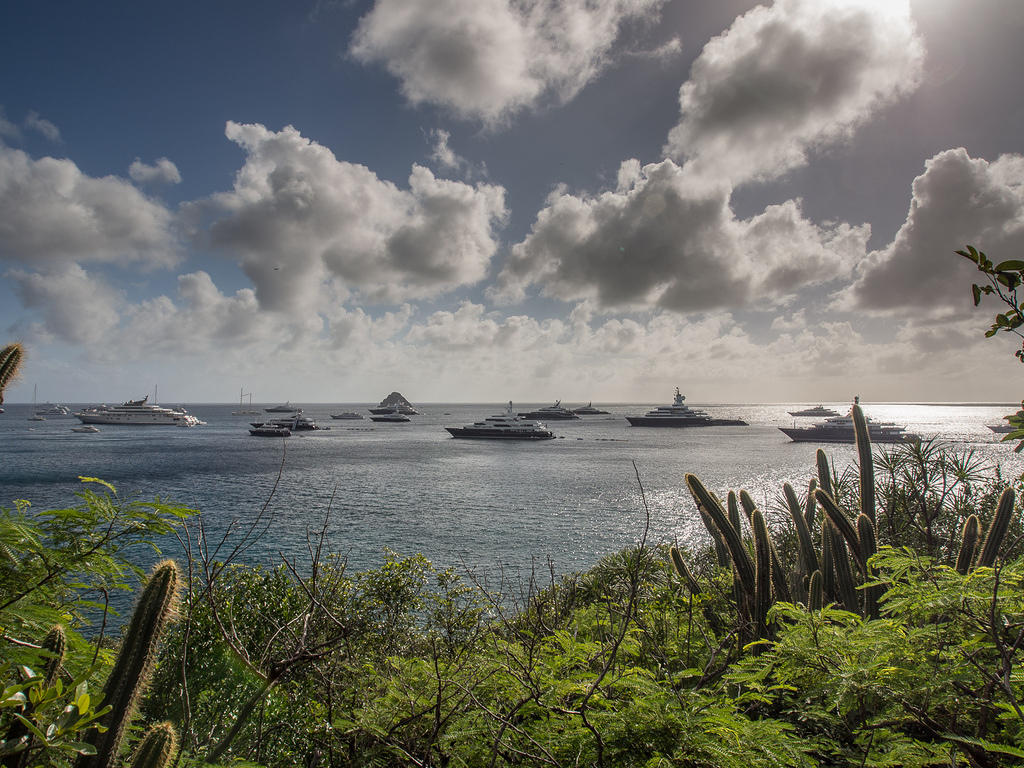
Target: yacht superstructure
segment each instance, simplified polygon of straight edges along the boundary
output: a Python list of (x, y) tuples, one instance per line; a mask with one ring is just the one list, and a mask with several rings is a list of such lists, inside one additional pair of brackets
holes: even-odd
[(560, 405), (560, 400), (556, 400), (553, 405), (540, 408), (534, 411), (524, 412), (520, 412), (517, 416), (527, 419), (537, 419), (545, 421), (554, 420), (569, 420), (578, 419), (581, 417), (569, 409), (565, 408)]
[(695, 427), (718, 426), (748, 426), (747, 422), (737, 419), (731, 419), (713, 418), (703, 411), (692, 409), (684, 404), (685, 398), (677, 386), (672, 405), (660, 406), (648, 412), (642, 416), (625, 416), (631, 426), (650, 427)]

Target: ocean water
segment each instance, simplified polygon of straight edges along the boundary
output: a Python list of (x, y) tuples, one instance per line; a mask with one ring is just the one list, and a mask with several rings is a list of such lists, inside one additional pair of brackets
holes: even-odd
[[(387, 548), (402, 554), (422, 553), (437, 565), (520, 578), (534, 568), (559, 574), (581, 569), (640, 538), (645, 520), (641, 486), (650, 512), (650, 541), (699, 542), (705, 535), (682, 479), (692, 471), (712, 490), (745, 489), (770, 510), (786, 481), (803, 488), (813, 474), (816, 444), (794, 443), (776, 428), (796, 421), (786, 413), (808, 404), (695, 406), (715, 416), (744, 418), (752, 426), (687, 429), (631, 428), (622, 415), (643, 413), (658, 404), (605, 406), (612, 414), (549, 424), (559, 439), (536, 442), (452, 440), (443, 426), (462, 425), (502, 411), (502, 405), (426, 404), (408, 425), (331, 420), (328, 414), (350, 409), (366, 413), (366, 404), (304, 405), (304, 412), (330, 430), (300, 433), (286, 439), (250, 437), (247, 423), (262, 417), (231, 414), (237, 405), (185, 406), (208, 425), (195, 428), (100, 426), (100, 434), (74, 434), (75, 418), (30, 422), (31, 405), (8, 405), (0, 418), (0, 507), (25, 498), (37, 509), (70, 506), (81, 487), (78, 475), (98, 477), (114, 484), (122, 497), (145, 500), (156, 497), (201, 510), (207, 529), (216, 535), (234, 522), (244, 525), (267, 506), (268, 532), (244, 559), (272, 565), (281, 556), (307, 558), (307, 540), (327, 522), (329, 549), (347, 556), (352, 569), (379, 566)], [(1024, 472), (1024, 461), (988, 429), (1016, 406), (870, 404), (864, 409), (871, 418), (905, 424), (912, 431), (972, 451), (1013, 476)], [(822, 446), (843, 467), (856, 458), (853, 446)], [(178, 543), (170, 541), (164, 550), (178, 555)], [(517, 405), (523, 410), (548, 403)], [(843, 412), (849, 404), (831, 404)]]

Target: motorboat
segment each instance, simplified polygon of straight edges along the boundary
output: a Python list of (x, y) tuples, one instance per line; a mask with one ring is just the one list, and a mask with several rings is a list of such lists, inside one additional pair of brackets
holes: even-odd
[(264, 437), (287, 437), (292, 435), (291, 430), (287, 427), (271, 424), (263, 424), (256, 426), (255, 424), (249, 431), (250, 435)]
[(101, 430), (95, 426), (91, 424), (82, 424), (82, 425), (70, 428), (72, 432), (81, 433), (97, 433)]
[(371, 409), (371, 420), (375, 422), (390, 423), (404, 423), (412, 421), (407, 415), (403, 413), (397, 408), (387, 409), (388, 410), (376, 409)]
[(789, 415), (796, 417), (810, 417), (825, 418), (841, 416), (839, 412), (819, 404), (819, 405), (801, 410), (797, 411), (788, 411)]
[(658, 407), (641, 416), (625, 416), (631, 426), (646, 427), (676, 427), (743, 426), (748, 426), (748, 422), (738, 419), (713, 418), (704, 411), (693, 409), (683, 403), (685, 399), (677, 386), (672, 404)]
[(301, 411), (301, 408), (291, 407), (288, 400), (285, 404), (264, 409), (265, 412), (270, 413), (289, 413)]
[(307, 431), (329, 429), (326, 427), (319, 427), (311, 417), (303, 415), (301, 411), (296, 411), (293, 416), (267, 420), (262, 422), (251, 422), (251, 426), (255, 428), (268, 427), (282, 427), (294, 431)]
[(461, 427), (446, 427), (445, 429), (455, 438), (521, 440), (543, 440), (555, 438), (554, 434), (542, 423), (535, 420), (525, 419), (514, 413), (511, 400), (504, 414), (491, 416), (467, 426)]
[(46, 403), (35, 410), (35, 415), (45, 417), (53, 417), (72, 416), (71, 409), (66, 406), (59, 404)]
[[(851, 444), (857, 442), (851, 409), (850, 413), (844, 416), (830, 417), (809, 427), (779, 427), (780, 430), (796, 442), (843, 443)], [(906, 432), (906, 428), (890, 422), (877, 422), (865, 416), (870, 442), (875, 443), (900, 443), (915, 442), (921, 440), (918, 435)], [(859, 404), (859, 397), (855, 397), (854, 405)]]
[(118, 406), (101, 405), (84, 409), (72, 414), (84, 424), (97, 424), (143, 426), (159, 425), (189, 427), (205, 424), (181, 407), (170, 408), (148, 403), (148, 396), (138, 400), (129, 400)]
[(540, 408), (534, 411), (524, 412), (518, 413), (518, 416), (525, 419), (533, 419), (545, 421), (554, 420), (575, 420), (581, 418), (576, 413), (560, 405), (560, 400), (556, 400), (553, 405)]
[(588, 405), (573, 409), (573, 412), (578, 415), (604, 415), (609, 414), (609, 412), (593, 407), (592, 402), (588, 402)]
[(353, 412), (345, 412), (338, 414), (331, 414), (331, 418), (337, 420), (363, 420), (364, 418), (361, 414)]

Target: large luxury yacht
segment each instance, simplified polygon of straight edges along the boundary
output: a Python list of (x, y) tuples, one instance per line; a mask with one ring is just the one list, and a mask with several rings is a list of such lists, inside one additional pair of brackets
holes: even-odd
[(801, 410), (788, 412), (790, 416), (799, 417), (817, 417), (824, 418), (841, 416), (841, 414), (831, 409), (819, 404), (819, 405)]
[(684, 404), (685, 399), (677, 386), (672, 405), (658, 407), (641, 416), (626, 416), (631, 426), (650, 427), (694, 427), (717, 426), (748, 426), (747, 422), (737, 419), (731, 419), (713, 418), (703, 411), (692, 409)]
[(141, 426), (146, 425), (169, 425), (187, 427), (205, 424), (182, 408), (168, 408), (148, 403), (148, 395), (140, 400), (130, 400), (118, 406), (102, 405), (83, 409), (74, 414), (83, 424), (113, 424)]
[(580, 407), (572, 410), (578, 415), (597, 415), (608, 414), (610, 412), (593, 407), (592, 402), (587, 402), (589, 403), (585, 406)]
[(560, 405), (560, 400), (556, 400), (553, 405), (540, 408), (534, 411), (524, 412), (520, 412), (517, 416), (527, 419), (537, 419), (546, 421), (551, 420), (569, 420), (581, 418), (576, 413)]
[[(796, 442), (852, 443), (856, 441), (852, 410), (847, 415), (830, 417), (809, 427), (780, 427), (779, 429)], [(906, 428), (890, 422), (876, 422), (865, 416), (868, 429), (869, 438), (872, 443), (893, 443), (912, 442), (920, 440), (920, 436), (906, 432)], [(859, 404), (859, 397), (855, 397), (854, 405)]]
[(515, 414), (510, 401), (504, 414), (487, 417), (483, 420), (464, 427), (446, 427), (445, 429), (455, 438), (530, 440), (541, 440), (554, 438), (554, 434), (541, 422), (525, 419)]

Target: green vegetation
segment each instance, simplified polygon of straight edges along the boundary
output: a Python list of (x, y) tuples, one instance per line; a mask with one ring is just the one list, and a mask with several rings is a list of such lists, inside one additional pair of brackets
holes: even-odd
[[(160, 503), (128, 503), (90, 480), (74, 509), (35, 513), (25, 504), (0, 515), (1, 760), (4, 766), (132, 765), (411, 766), (969, 766), (1024, 765), (1024, 573), (1019, 480), (1011, 484), (972, 455), (935, 442), (903, 445), (875, 454), (864, 440), (855, 466), (837, 469), (820, 450), (804, 494), (786, 484), (775, 503), (760, 509), (745, 491), (716, 494), (690, 474), (684, 479), (697, 507), (678, 511), (689, 520), (702, 520), (710, 537), (700, 552), (640, 541), (577, 575), (492, 589), (415, 557), (389, 553), (378, 569), (351, 574), (343, 559), (324, 551), (324, 529), (310, 537), (308, 562), (265, 567), (236, 562), (267, 527), (262, 514), (233, 539), (209, 541), (199, 515)], [(121, 637), (113, 643), (104, 631), (111, 592), (139, 582), (138, 546), (167, 540), (174, 531), (185, 546), (181, 569), (165, 562), (155, 568)]]

